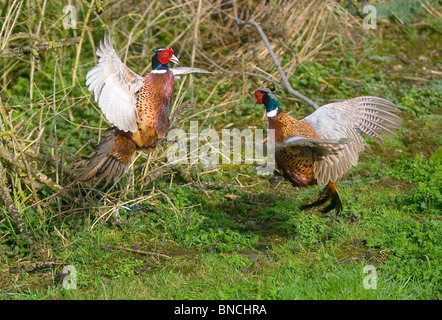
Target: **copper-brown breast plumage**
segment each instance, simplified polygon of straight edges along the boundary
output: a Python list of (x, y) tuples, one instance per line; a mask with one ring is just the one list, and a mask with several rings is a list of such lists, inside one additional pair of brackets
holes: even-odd
[[(314, 159), (312, 151), (308, 149), (302, 149), (294, 147), (289, 147), (276, 152), (275, 159), (284, 176), (296, 185), (305, 186), (314, 184), (316, 181), (313, 174), (313, 167)], [(269, 128), (275, 130), (275, 138), (276, 142), (281, 143), (290, 136), (300, 136), (310, 138), (318, 138), (318, 136), (313, 128), (308, 123), (296, 120), (282, 110), (274, 117), (268, 118)]]
[(172, 71), (168, 70), (164, 73), (149, 73), (143, 78), (144, 82), (137, 94), (137, 98), (138, 130), (133, 135), (133, 139), (140, 148), (146, 148), (150, 146), (155, 142), (163, 137), (169, 126), (169, 121), (168, 116), (170, 103), (172, 98), (174, 87), (174, 77)]
[(307, 123), (303, 121), (299, 121), (294, 118), (285, 112), (281, 110), (275, 117), (268, 118), (269, 126), (270, 129), (275, 129), (275, 135), (276, 142), (283, 143), (285, 139), (291, 136), (300, 136), (308, 138), (318, 138), (318, 136), (313, 128)]

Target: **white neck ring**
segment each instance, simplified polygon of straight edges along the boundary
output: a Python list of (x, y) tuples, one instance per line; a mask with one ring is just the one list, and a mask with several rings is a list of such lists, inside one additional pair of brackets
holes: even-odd
[(167, 72), (167, 70), (152, 70), (151, 73), (158, 74), (163, 74)]
[(276, 116), (278, 111), (277, 112), (277, 108), (275, 108), (275, 109), (271, 111), (266, 113), (267, 117), (269, 118), (274, 117)]

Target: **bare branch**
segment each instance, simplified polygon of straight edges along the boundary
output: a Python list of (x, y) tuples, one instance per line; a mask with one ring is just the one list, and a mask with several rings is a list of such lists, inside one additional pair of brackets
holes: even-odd
[(243, 74), (248, 76), (257, 77), (261, 78), (273, 84), (277, 87), (282, 90), (285, 90), (285, 87), (277, 82), (263, 75), (255, 73), (247, 72), (234, 71), (228, 70), (222, 67), (215, 62), (206, 55), (203, 51), (199, 50), (199, 54), (202, 56), (214, 66), (219, 69), (223, 72), (225, 73), (242, 75)]
[(102, 244), (103, 247), (109, 249), (120, 250), (135, 253), (143, 255), (151, 255), (164, 258), (171, 259), (173, 258), (167, 255), (155, 252), (151, 252), (138, 250), (127, 248), (119, 246), (116, 246), (108, 244)]
[(21, 217), (20, 213), (15, 206), (10, 194), (8, 187), (3, 182), (7, 180), (3, 175), (4, 169), (0, 160), (0, 198), (2, 198), (8, 212), (14, 221), (18, 228), (20, 232), (26, 236), (31, 246), (33, 244), (33, 240), (27, 230), (25, 223)]
[(316, 109), (320, 108), (317, 104), (307, 97), (303, 95), (297, 91), (293, 89), (275, 54), (266, 35), (259, 24), (253, 20), (245, 21), (226, 13), (227, 15), (241, 24), (246, 24), (254, 26), (258, 31), (265, 45), (268, 50), (271, 57), (274, 63), (277, 68), (283, 82), (283, 86), (279, 85), (284, 90), (294, 95)]
[(0, 51), (0, 58), (7, 58), (16, 57), (14, 58), (23, 57), (29, 55), (38, 56), (40, 52), (53, 50), (62, 47), (68, 46), (77, 43), (81, 37), (75, 37), (73, 38), (63, 39), (55, 41), (51, 41), (39, 43), (22, 47), (12, 48), (8, 48)]
[[(51, 198), (58, 194), (67, 187), (63, 188), (47, 176), (40, 172), (31, 170), (31, 178), (30, 176), (31, 182), (34, 178), (45, 185), (57, 193), (51, 196), (44, 200)], [(26, 172), (28, 170), (24, 164), (17, 160), (15, 156), (0, 146), (0, 157), (2, 158), (17, 168)], [(68, 195), (64, 195), (69, 201), (73, 201), (75, 199)], [(41, 201), (35, 203), (31, 206), (34, 206), (44, 201), (42, 199)]]

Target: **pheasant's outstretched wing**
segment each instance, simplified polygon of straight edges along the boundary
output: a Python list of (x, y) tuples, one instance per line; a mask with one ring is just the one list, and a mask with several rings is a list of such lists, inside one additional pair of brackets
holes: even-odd
[(360, 153), (369, 147), (362, 137), (361, 132), (366, 134), (371, 137), (380, 144), (382, 144), (382, 139), (379, 134), (384, 134), (388, 136), (397, 136), (391, 129), (399, 129), (402, 119), (394, 113), (400, 112), (394, 104), (382, 98), (370, 96), (364, 96), (345, 101), (326, 105), (320, 108), (310, 115), (300, 121), (306, 121), (316, 132), (320, 139), (337, 139), (346, 138), (351, 139), (349, 143), (340, 145), (340, 148), (329, 154), (316, 160), (314, 166), (315, 177), (319, 185), (326, 185), (329, 181), (334, 182), (338, 179), (351, 167), (357, 165)]
[(211, 74), (212, 72), (199, 68), (191, 67), (174, 67), (176, 68), (171, 68), (169, 69), (173, 72), (174, 76), (178, 76), (193, 73), (200, 73)]
[(121, 130), (133, 132), (137, 131), (137, 123), (138, 119), (137, 114), (135, 93), (139, 90), (143, 83), (143, 78), (128, 68), (120, 59), (117, 55), (112, 45), (110, 34), (104, 38), (104, 42), (101, 42), (96, 54), (100, 57), (97, 65), (88, 72), (86, 76), (86, 84), (89, 90), (94, 92), (95, 100), (103, 112), (107, 120)]
[[(316, 156), (325, 156), (331, 154), (336, 153), (336, 150), (341, 149), (340, 145), (347, 144), (351, 141), (347, 138), (333, 139), (325, 139), (307, 138), (305, 137), (292, 135), (285, 139), (282, 144), (276, 143), (275, 146), (275, 151), (276, 151), (290, 147), (305, 148), (311, 149)], [(334, 146), (328, 146), (332, 144)]]

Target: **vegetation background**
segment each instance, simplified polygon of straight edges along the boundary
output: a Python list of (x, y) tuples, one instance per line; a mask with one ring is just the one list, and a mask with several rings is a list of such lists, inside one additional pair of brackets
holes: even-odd
[[(435, 0), (374, 1), (294, 0), (281, 1), (217, 0), (136, 1), (132, 0), (80, 0), (74, 1), (0, 0), (0, 200), (0, 299), (441, 299), (441, 197), (442, 165), (441, 133), (442, 61), (442, 2)], [(151, 48), (173, 47), (183, 66), (194, 66), (211, 70), (214, 74), (190, 76), (177, 80), (173, 107), (189, 99), (192, 106), (184, 111), (175, 127), (187, 129), (191, 120), (199, 121), (199, 129), (267, 128), (264, 109), (253, 102), (253, 90), (283, 82), (257, 30), (237, 19), (257, 21), (266, 34), (291, 86), (320, 105), (363, 95), (377, 95), (396, 103), (404, 120), (398, 138), (385, 138), (383, 147), (368, 139), (373, 152), (362, 156), (360, 162), (339, 183), (345, 209), (340, 215), (298, 210), (300, 205), (317, 196), (320, 188), (296, 189), (286, 182), (271, 183), (268, 177), (255, 175), (255, 165), (224, 165), (209, 169), (196, 165), (168, 166), (165, 159), (167, 144), (151, 154), (140, 153), (127, 174), (115, 185), (106, 187), (83, 184), (57, 198), (47, 199), (76, 176), (75, 164), (90, 153), (105, 129), (109, 127), (85, 85), (85, 74), (97, 61), (95, 51), (104, 34), (111, 32), (116, 50), (124, 62), (141, 76), (150, 70)], [(280, 89), (276, 90), (286, 111), (298, 118), (313, 112), (310, 106)], [(66, 290), (62, 285), (60, 260), (77, 268), (77, 289)], [(363, 29), (364, 4), (377, 6), (377, 29)], [(378, 278), (377, 289), (363, 289), (364, 269), (366, 265), (375, 265)], [(76, 14), (76, 29), (69, 17), (74, 7)]]

